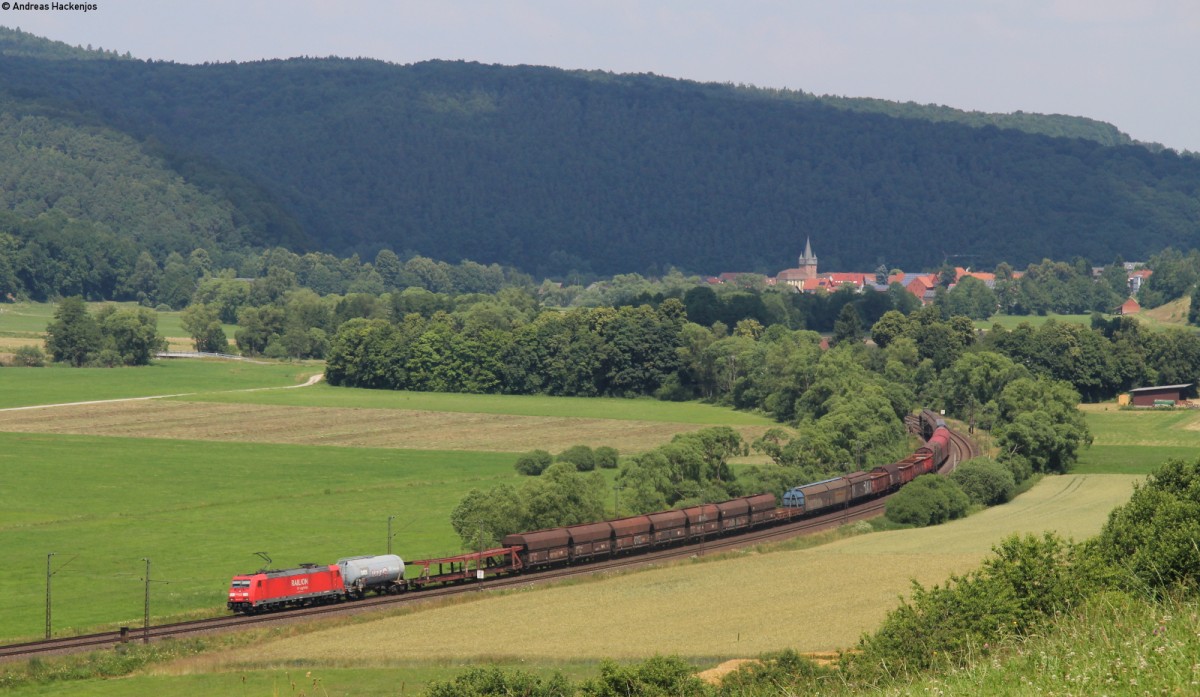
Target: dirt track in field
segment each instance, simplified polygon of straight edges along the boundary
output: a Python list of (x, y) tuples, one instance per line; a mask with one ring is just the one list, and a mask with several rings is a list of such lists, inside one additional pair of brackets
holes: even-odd
[[(558, 452), (576, 444), (613, 446), (624, 454), (645, 451), (669, 441), (675, 434), (703, 429), (701, 425), (623, 420), (458, 413), (406, 410), (308, 407), (210, 403), (155, 399), (58, 406), (0, 412), (0, 431), (175, 439), (364, 447), (521, 452), (537, 448)], [(767, 426), (737, 427), (747, 440), (761, 436)]]

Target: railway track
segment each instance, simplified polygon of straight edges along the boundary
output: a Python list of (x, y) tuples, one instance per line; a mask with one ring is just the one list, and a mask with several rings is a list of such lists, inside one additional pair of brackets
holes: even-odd
[[(764, 543), (786, 540), (800, 535), (811, 534), (880, 515), (885, 508), (889, 495), (830, 513), (727, 537), (718, 537), (625, 557), (618, 557), (576, 566), (559, 567), (526, 575), (499, 576), (462, 585), (439, 586), (397, 595), (374, 596), (355, 601), (250, 616), (236, 615), (104, 632), (0, 646), (0, 661), (20, 660), (37, 656), (63, 654), (116, 646), (126, 643), (155, 641), (167, 638), (177, 638), (327, 617), (388, 609), (422, 603), (452, 595), (543, 584), (575, 577), (608, 573), (733, 550)], [(952, 452), (938, 474), (949, 474), (959, 462), (978, 455), (978, 448), (967, 438), (951, 429)]]

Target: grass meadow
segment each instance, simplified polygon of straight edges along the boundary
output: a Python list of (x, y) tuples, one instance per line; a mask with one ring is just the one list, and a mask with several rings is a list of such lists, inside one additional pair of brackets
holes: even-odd
[(684, 423), (700, 425), (753, 425), (769, 427), (779, 425), (765, 416), (696, 402), (665, 402), (649, 398), (628, 399), (618, 398), (556, 397), (537, 395), (493, 395), (396, 391), (333, 387), (322, 383), (306, 390), (241, 393), (222, 393), (195, 395), (186, 399), (193, 401), (264, 404), (281, 406), (409, 410), (469, 414), (493, 414), (544, 417), (562, 417)]
[(986, 320), (977, 320), (973, 323), (977, 329), (989, 330), (997, 324), (1006, 329), (1011, 330), (1023, 323), (1027, 323), (1035, 327), (1040, 326), (1048, 321), (1053, 320), (1060, 322), (1080, 324), (1090, 326), (1091, 314), (1063, 314), (1049, 313), (1045, 315), (1006, 315), (1000, 314), (994, 315)]
[[(30, 344), (42, 345), (46, 327), (53, 318), (56, 307), (55, 303), (40, 303), (22, 302), (0, 304), (0, 353), (10, 352), (18, 346)], [(156, 312), (159, 332), (169, 342), (171, 350), (193, 350), (191, 340), (181, 324), (181, 311)], [(110, 304), (125, 308), (139, 307), (135, 302), (120, 303), (88, 303), (90, 311), (94, 313), (103, 305)], [(236, 325), (222, 324), (223, 329), (227, 337), (232, 340), (237, 329)]]
[(84, 401), (132, 398), (156, 395), (199, 393), (287, 386), (301, 384), (311, 376), (322, 372), (320, 365), (288, 364), (260, 364), (241, 361), (199, 360), (158, 360), (149, 366), (121, 368), (75, 368), (53, 365), (43, 368), (0, 368), (0, 409), (38, 405), (50, 405)]
[(1106, 473), (1147, 474), (1165, 461), (1172, 458), (1192, 459), (1200, 455), (1200, 411), (1184, 410), (1144, 410), (1120, 409), (1113, 403), (1082, 405), (1094, 439), (1092, 446), (1080, 453), (1079, 461), (1072, 471), (1082, 473)]
[(463, 453), (83, 437), (37, 434), (0, 434), (0, 466), (6, 481), (0, 496), (0, 533), (9, 572), (0, 576), (0, 641), (39, 635), (43, 629), (46, 554), (53, 552), (54, 627), (57, 633), (71, 633), (102, 625), (141, 622), (144, 558), (152, 559), (152, 611), (156, 618), (219, 610), (230, 576), (261, 567), (257, 551), (267, 551), (279, 566), (332, 561), (341, 556), (387, 551), (387, 518), (393, 515), (394, 547), (409, 558), (445, 555), (461, 545), (449, 525), (449, 512), (468, 489), (517, 479), (510, 454)]

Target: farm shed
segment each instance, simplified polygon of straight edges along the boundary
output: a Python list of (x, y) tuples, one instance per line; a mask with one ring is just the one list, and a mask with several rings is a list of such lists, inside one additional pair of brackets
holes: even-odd
[(1181, 401), (1185, 393), (1191, 390), (1193, 383), (1146, 387), (1129, 390), (1133, 406), (1138, 407), (1151, 407), (1169, 402), (1173, 405)]

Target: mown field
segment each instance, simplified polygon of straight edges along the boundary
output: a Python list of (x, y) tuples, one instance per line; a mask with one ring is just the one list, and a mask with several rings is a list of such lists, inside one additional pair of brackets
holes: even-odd
[(1113, 473), (1146, 474), (1168, 459), (1175, 458), (1195, 459), (1200, 453), (1200, 411), (1184, 410), (1121, 410), (1113, 403), (1081, 405), (1094, 438), (1092, 447), (1081, 452), (1079, 462), (1073, 471), (1081, 473)]

